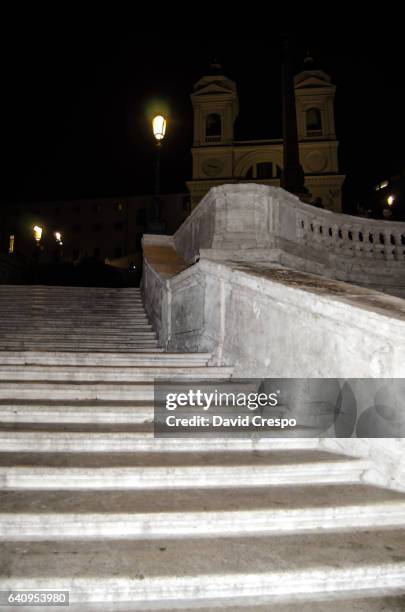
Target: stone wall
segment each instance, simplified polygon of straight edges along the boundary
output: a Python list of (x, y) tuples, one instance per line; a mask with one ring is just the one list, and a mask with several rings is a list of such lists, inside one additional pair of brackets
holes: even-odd
[[(405, 378), (405, 301), (399, 298), (283, 266), (266, 256), (273, 249), (272, 242), (275, 234), (267, 229), (280, 225), (276, 206), (266, 207), (260, 198), (252, 202), (244, 239), (242, 228), (229, 212), (219, 210), (212, 191), (198, 208), (194, 220), (188, 220), (173, 237), (147, 237), (145, 245), (144, 292), (147, 311), (158, 333), (161, 344), (171, 351), (185, 351), (212, 352), (212, 363), (234, 365), (236, 376), (246, 377), (315, 378)], [(379, 439), (340, 438), (319, 438), (320, 447), (370, 457), (374, 466), (365, 477), (370, 481), (405, 490), (405, 444), (402, 438)], [(156, 249), (165, 248), (192, 261), (200, 254), (200, 261), (186, 267), (186, 262), (181, 260), (171, 270), (159, 271), (159, 257), (149, 249), (156, 239)], [(368, 410), (373, 400), (366, 381), (358, 390), (361, 398), (361, 410)], [(291, 217), (284, 215), (285, 235), (292, 229)], [(258, 217), (267, 214), (267, 224), (258, 228)], [(237, 209), (243, 204), (243, 189), (235, 204)], [(239, 253), (235, 248), (234, 240), (238, 234), (241, 242)]]

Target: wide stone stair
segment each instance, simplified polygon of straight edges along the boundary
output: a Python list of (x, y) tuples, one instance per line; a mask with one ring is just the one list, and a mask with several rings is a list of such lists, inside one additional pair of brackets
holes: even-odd
[(235, 610), (322, 612), (346, 610), (405, 610), (405, 494), (363, 484), (367, 461), (319, 451), (316, 438), (254, 437), (154, 438), (153, 384), (156, 379), (210, 381), (217, 388), (233, 389), (232, 368), (209, 366), (210, 354), (168, 354), (159, 348), (144, 311), (138, 289), (0, 287), (0, 591), (36, 589), (70, 590), (70, 610)]

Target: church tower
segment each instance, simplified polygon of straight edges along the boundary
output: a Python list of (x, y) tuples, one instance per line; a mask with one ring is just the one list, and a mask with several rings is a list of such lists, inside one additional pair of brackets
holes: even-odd
[[(234, 140), (234, 125), (239, 111), (238, 96), (235, 82), (224, 76), (220, 64), (211, 64), (208, 76), (204, 76), (195, 84), (191, 98), (194, 115), (194, 122), (192, 154), (192, 180), (187, 182), (192, 208), (194, 208), (212, 187), (226, 183), (248, 182), (279, 186), (283, 165), (283, 140)], [(338, 160), (338, 143), (336, 139), (334, 117), (334, 104), (335, 87), (326, 73), (314, 67), (312, 58), (307, 58), (303, 70), (294, 78), (298, 136), (299, 158), (304, 174), (305, 185), (315, 204), (340, 213), (342, 185), (345, 177), (339, 173)]]
[(210, 65), (209, 75), (203, 77), (195, 84), (191, 98), (194, 114), (194, 124), (192, 153), (193, 163), (192, 180), (187, 183), (191, 196), (192, 208), (198, 203), (203, 195), (213, 186), (224, 183), (224, 179), (232, 180), (233, 170), (233, 157), (234, 125), (238, 112), (238, 96), (235, 82), (224, 76), (220, 65), (216, 63)]
[(295, 90), (298, 136), (300, 152), (300, 159), (306, 178), (306, 185), (312, 193), (321, 201), (324, 207), (337, 212), (341, 212), (341, 189), (345, 177), (339, 173), (338, 158), (338, 142), (336, 138), (334, 114), (334, 100), (336, 88), (332, 83), (329, 75), (315, 67), (313, 59), (307, 54), (304, 64), (304, 69), (295, 78)]

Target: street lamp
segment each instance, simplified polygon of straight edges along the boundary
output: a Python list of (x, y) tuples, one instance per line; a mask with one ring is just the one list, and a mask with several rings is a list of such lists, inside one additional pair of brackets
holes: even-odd
[(153, 133), (155, 137), (158, 142), (160, 145), (160, 141), (164, 138), (166, 130), (166, 126), (167, 122), (165, 118), (161, 115), (157, 115), (153, 118), (152, 123)]
[(152, 124), (153, 134), (156, 140), (156, 159), (155, 182), (154, 213), (150, 230), (158, 233), (164, 231), (164, 225), (161, 220), (160, 215), (160, 198), (159, 200), (160, 192), (160, 152), (162, 144), (166, 131), (167, 120), (163, 115), (159, 114), (153, 117)]
[(35, 225), (33, 228), (34, 234), (34, 238), (38, 245), (41, 240), (43, 229), (41, 226)]
[(34, 259), (38, 265), (39, 260), (40, 252), (43, 248), (41, 245), (41, 240), (43, 232), (43, 228), (42, 227), (38, 225), (34, 225), (33, 228), (34, 238), (35, 242), (35, 246), (33, 255)]

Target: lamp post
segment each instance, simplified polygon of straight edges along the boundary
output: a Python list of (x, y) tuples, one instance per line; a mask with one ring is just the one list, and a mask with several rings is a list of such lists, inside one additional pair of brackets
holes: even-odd
[(162, 233), (165, 229), (165, 225), (161, 218), (160, 195), (160, 153), (162, 145), (162, 142), (165, 136), (167, 122), (166, 118), (159, 114), (153, 118), (152, 123), (153, 134), (156, 140), (156, 158), (155, 181), (154, 210), (153, 218), (149, 224), (149, 231), (156, 233)]

